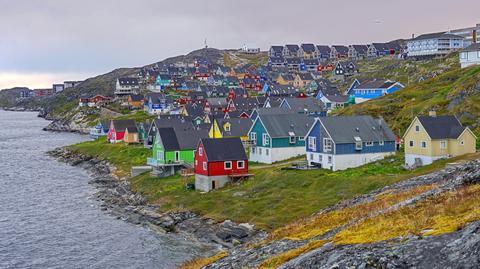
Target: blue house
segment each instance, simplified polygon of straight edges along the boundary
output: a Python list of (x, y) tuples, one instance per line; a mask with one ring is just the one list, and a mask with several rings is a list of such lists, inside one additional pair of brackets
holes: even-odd
[(91, 128), (89, 134), (90, 134), (90, 138), (94, 140), (98, 139), (99, 137), (106, 136), (109, 130), (110, 126), (110, 120), (103, 120), (105, 121), (100, 121), (94, 126), (96, 127)]
[(304, 114), (292, 113), (273, 114), (268, 111), (259, 112), (248, 133), (249, 140), (251, 145), (249, 160), (253, 162), (265, 163), (269, 164), (305, 154), (305, 143), (304, 139), (305, 135), (314, 122), (314, 118)]
[(305, 137), (307, 161), (308, 165), (316, 167), (334, 170), (341, 170), (356, 167), (385, 158), (387, 156), (394, 154), (396, 149), (395, 140), (395, 136), (391, 130), (383, 119), (375, 119), (370, 116), (339, 116), (335, 117), (328, 117), (316, 118), (314, 123), (307, 133)]
[(347, 95), (354, 96), (355, 98), (355, 103), (359, 103), (373, 99), (392, 93), (396, 91), (404, 88), (404, 85), (398, 82), (387, 80), (375, 79), (363, 82), (360, 82), (357, 78), (353, 83), (352, 83), (347, 92)]
[(146, 98), (146, 102), (144, 104), (144, 108), (147, 113), (151, 115), (160, 114), (166, 113), (171, 111), (173, 108), (173, 103), (172, 99), (168, 96), (162, 93), (149, 93)]
[(157, 89), (162, 90), (166, 89), (166, 88), (171, 86), (172, 82), (172, 78), (171, 75), (165, 74), (159, 74), (158, 76), (157, 74), (156, 83)]

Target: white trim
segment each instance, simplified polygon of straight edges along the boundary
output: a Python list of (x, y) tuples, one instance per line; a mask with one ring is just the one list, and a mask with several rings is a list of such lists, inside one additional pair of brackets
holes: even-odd
[(203, 162), (203, 170), (206, 171), (207, 171), (207, 162)]
[[(245, 168), (245, 161), (237, 161), (237, 167), (238, 169), (242, 169)], [(240, 166), (241, 163), (241, 168)]]
[[(224, 169), (227, 170), (231, 170), (232, 168), (232, 162), (230, 161), (225, 161), (224, 164)], [(229, 164), (230, 167), (227, 168), (227, 164)]]

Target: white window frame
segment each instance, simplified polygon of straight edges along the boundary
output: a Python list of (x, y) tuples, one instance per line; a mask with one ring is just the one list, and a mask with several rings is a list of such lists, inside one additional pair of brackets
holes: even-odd
[(251, 132), (250, 135), (251, 140), (253, 141), (257, 141), (257, 136), (256, 132)]
[(258, 154), (261, 155), (262, 155), (262, 148), (258, 148)]
[(444, 141), (440, 141), (440, 149), (446, 149), (447, 147), (447, 141), (443, 140)]
[(411, 148), (415, 147), (415, 143), (414, 140), (410, 140), (408, 146), (409, 144), (410, 149)]
[(379, 141), (379, 146), (384, 146), (384, 141)]
[(240, 169), (244, 169), (245, 167), (245, 162), (243, 161), (237, 161), (237, 168)]
[[(415, 125), (415, 132), (418, 132), (416, 133), (420, 132), (420, 126), (419, 125)], [(418, 129), (418, 130), (417, 131), (417, 129)]]
[(310, 136), (309, 138), (308, 136), (308, 148), (314, 151), (316, 150), (316, 137), (314, 137)]
[(157, 151), (157, 160), (163, 161), (164, 159), (164, 151)]
[(269, 150), (267, 147), (265, 150), (265, 155), (268, 156), (269, 156)]
[(333, 161), (333, 157), (329, 155), (327, 160), (328, 164), (332, 164)]
[[(230, 161), (225, 161), (224, 164), (224, 169), (227, 170), (231, 170), (232, 168), (232, 162)], [(227, 167), (227, 164), (229, 164), (229, 167)]]
[(367, 141), (369, 142), (365, 142), (365, 144), (367, 147), (371, 147), (375, 144), (371, 141)]
[(226, 125), (225, 127), (225, 131), (228, 132), (230, 132), (230, 125)]
[(331, 139), (329, 138), (324, 138), (323, 141), (323, 151), (326, 152), (332, 151), (332, 144), (333, 144)]
[(427, 146), (427, 142), (424, 140), (423, 139), (420, 143), (421, 148), (426, 149), (428, 145)]
[(199, 156), (203, 156), (203, 149), (201, 146), (199, 149)]
[(269, 141), (270, 143), (269, 139), (270, 140), (268, 135), (267, 133), (263, 133), (262, 139), (262, 143), (265, 147), (266, 146), (270, 144)]
[(460, 145), (462, 146), (466, 145), (465, 144), (464, 140), (461, 140)]
[(195, 160), (195, 166), (199, 165), (198, 164), (198, 160)]
[(289, 139), (289, 143), (291, 144), (295, 144), (296, 142), (296, 137), (294, 136), (290, 136)]
[(203, 170), (206, 171), (207, 171), (207, 162), (203, 162)]

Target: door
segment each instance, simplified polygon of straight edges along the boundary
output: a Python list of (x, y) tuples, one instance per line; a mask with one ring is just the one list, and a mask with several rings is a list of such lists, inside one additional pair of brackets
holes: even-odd
[(178, 162), (179, 162), (180, 158), (180, 152), (176, 151), (175, 154), (175, 161)]
[(214, 180), (212, 180), (212, 190), (215, 189), (216, 189), (216, 181)]

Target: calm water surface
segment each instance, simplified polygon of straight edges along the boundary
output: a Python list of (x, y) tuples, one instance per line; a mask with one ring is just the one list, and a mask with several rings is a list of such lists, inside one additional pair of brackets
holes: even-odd
[(63, 133), (51, 133), (40, 130), (48, 123), (44, 120), (36, 117), (36, 113), (24, 112), (10, 112), (0, 111), (0, 268), (173, 268), (184, 261), (202, 252), (200, 248), (186, 241), (177, 235), (158, 235), (147, 229), (124, 222), (100, 210), (98, 202), (93, 199), (95, 188), (87, 183), (91, 179), (83, 169), (69, 166), (58, 162), (44, 153), (48, 150), (86, 140), (85, 136)]

